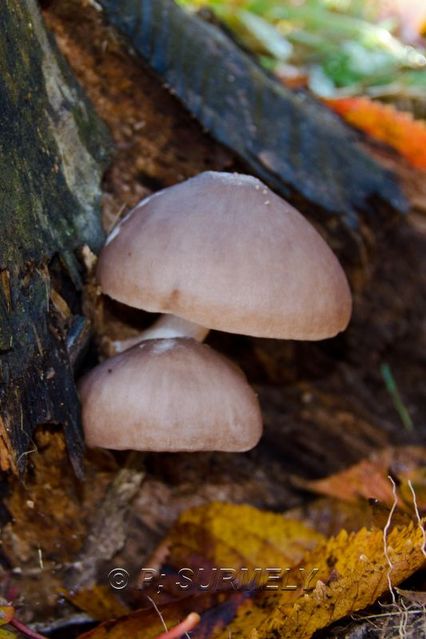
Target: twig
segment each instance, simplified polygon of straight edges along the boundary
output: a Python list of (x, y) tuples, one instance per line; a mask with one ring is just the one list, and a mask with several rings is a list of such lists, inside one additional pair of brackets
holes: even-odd
[(151, 602), (161, 621), (166, 633), (168, 632), (168, 629), (163, 616), (161, 612), (153, 599), (149, 596), (147, 596), (147, 599)]
[[(393, 612), (380, 613), (364, 616), (354, 617), (356, 616), (351, 616), (354, 621), (361, 621), (374, 619), (385, 618), (391, 617), (400, 616), (401, 612), (399, 608)], [(420, 609), (415, 609), (411, 610), (407, 609), (407, 615), (418, 615), (426, 613), (423, 608), (418, 608)]]
[(17, 629), (22, 634), (29, 639), (46, 639), (46, 637), (32, 630), (27, 626), (14, 617), (9, 623), (9, 624)]
[(82, 549), (77, 559), (67, 576), (66, 583), (67, 587), (71, 587), (75, 590), (88, 587), (96, 581), (96, 572), (100, 563), (110, 559), (124, 544), (126, 537), (125, 519), (130, 507), (131, 502), (138, 492), (145, 475), (141, 465), (142, 455), (130, 453), (130, 460), (117, 474), (108, 488), (102, 503), (100, 504)]
[(195, 612), (191, 612), (183, 621), (172, 629), (158, 636), (157, 639), (178, 639), (184, 635), (189, 639), (190, 639), (188, 633), (193, 630), (200, 620), (200, 616)]
[(422, 546), (422, 553), (426, 558), (426, 533), (421, 516), (419, 510), (416, 495), (411, 480), (408, 480), (408, 485), (412, 494), (413, 501), (416, 517), (420, 528), (422, 532), (423, 541)]
[(396, 598), (391, 579), (391, 574), (393, 569), (393, 565), (388, 552), (387, 541), (387, 537), (391, 524), (392, 518), (398, 503), (398, 499), (396, 491), (396, 485), (394, 481), (389, 474), (388, 478), (392, 484), (392, 489), (394, 500), (391, 509), (389, 513), (388, 519), (384, 528), (383, 533), (384, 554), (389, 567), (387, 574), (388, 585), (392, 598), (393, 603), (396, 604)]
[(149, 596), (146, 597), (152, 604), (159, 617), (164, 628), (165, 632), (158, 636), (156, 639), (178, 639), (184, 635), (189, 639), (190, 639), (189, 634), (200, 621), (200, 616), (196, 613), (192, 612), (179, 624), (169, 631), (162, 614), (154, 600)]

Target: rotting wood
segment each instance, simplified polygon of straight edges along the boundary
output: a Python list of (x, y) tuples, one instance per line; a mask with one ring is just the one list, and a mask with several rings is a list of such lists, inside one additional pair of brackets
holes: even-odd
[(78, 401), (66, 344), (67, 330), (77, 312), (73, 311), (64, 322), (50, 303), (52, 284), (50, 269), (54, 261), (60, 263), (60, 269), (72, 297), (80, 286), (81, 267), (74, 251), (86, 243), (97, 251), (103, 238), (100, 222), (100, 180), (107, 156), (109, 137), (103, 124), (99, 121), (45, 28), (35, 0), (5, 0), (0, 6), (0, 146), (0, 412), (2, 426), (0, 461), (2, 470), (24, 468), (28, 452), (33, 449), (33, 433), (38, 424), (52, 423), (64, 426), (71, 461), (78, 472), (83, 445), (79, 421)]

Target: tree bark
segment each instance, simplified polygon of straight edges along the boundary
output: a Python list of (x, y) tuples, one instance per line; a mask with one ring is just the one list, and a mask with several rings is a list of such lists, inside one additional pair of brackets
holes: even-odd
[(38, 424), (50, 423), (63, 425), (72, 463), (78, 473), (83, 443), (79, 421), (78, 399), (74, 383), (70, 353), (75, 342), (87, 329), (84, 319), (79, 313), (79, 290), (81, 286), (82, 266), (75, 251), (86, 244), (95, 251), (100, 247), (103, 237), (100, 221), (100, 181), (109, 143), (108, 131), (97, 118), (45, 28), (35, 0), (4, 0), (0, 5), (0, 149), (0, 464), (2, 469), (23, 470), (27, 453), (33, 448), (33, 433)]

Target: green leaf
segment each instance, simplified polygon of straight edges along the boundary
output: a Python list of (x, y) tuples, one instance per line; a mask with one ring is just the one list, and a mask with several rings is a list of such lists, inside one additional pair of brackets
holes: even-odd
[(247, 11), (242, 10), (237, 13), (237, 17), (241, 25), (245, 28), (248, 33), (257, 43), (264, 52), (273, 55), (277, 60), (284, 61), (288, 59), (292, 53), (293, 48), (290, 42), (279, 33), (277, 29), (261, 17)]

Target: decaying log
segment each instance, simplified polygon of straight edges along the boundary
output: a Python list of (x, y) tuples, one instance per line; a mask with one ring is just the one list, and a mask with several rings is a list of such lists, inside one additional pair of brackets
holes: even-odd
[(99, 0), (108, 21), (125, 36), (135, 51), (141, 55), (213, 137), (236, 153), (257, 175), (282, 195), (309, 209), (321, 211), (322, 218), (336, 215), (350, 228), (356, 228), (361, 211), (374, 216), (379, 208), (399, 212), (406, 209), (406, 203), (394, 175), (379, 164), (360, 145), (358, 135), (311, 95), (305, 92), (294, 92), (269, 75), (220, 28), (179, 7), (174, 0)]
[[(373, 449), (420, 435), (419, 429), (410, 435), (403, 427), (382, 379), (380, 369), (381, 361), (389, 363), (416, 425), (421, 411), (421, 357), (424, 333), (421, 329), (424, 306), (420, 276), (425, 260), (424, 239), (412, 225), (410, 215), (397, 218), (399, 222), (377, 237), (369, 225), (374, 215), (362, 221), (376, 246), (364, 268), (354, 272), (347, 268), (355, 296), (354, 315), (348, 331), (337, 339), (317, 344), (254, 339), (214, 332), (209, 336), (209, 344), (238, 362), (259, 392), (265, 417), (266, 431), (262, 445), (250, 459), (267, 466), (276, 453), (282, 470), (319, 476), (336, 471), (356, 461)], [(233, 155), (207, 136), (179, 103), (160, 83), (139, 57), (131, 54), (125, 40), (106, 24), (105, 13), (85, 6), (81, 0), (59, 0), (46, 10), (46, 17), (73, 69), (99, 113), (112, 130), (118, 148), (104, 184), (108, 194), (107, 223), (114, 219), (108, 212), (126, 211), (144, 195), (207, 169), (220, 170), (242, 170)], [(98, 324), (98, 336), (104, 333), (114, 339), (131, 336), (153, 318), (107, 302), (103, 304), (103, 318)], [(207, 461), (197, 462), (198, 456), (173, 456), (173, 472), (194, 466), (195, 486), (204, 472)], [(233, 459), (232, 470), (235, 478), (247, 460), (241, 456)], [(323, 215), (321, 227), (329, 239), (333, 233), (328, 224), (332, 217)], [(335, 446), (335, 454), (327, 436), (328, 422)], [(339, 256), (344, 262), (348, 255), (340, 250)], [(388, 168), (396, 171), (399, 165), (395, 163)], [(219, 453), (208, 458), (220, 459)], [(163, 461), (155, 465), (163, 469)], [(282, 437), (282, 447), (276, 441)]]
[(23, 469), (27, 452), (33, 449), (32, 434), (37, 425), (45, 423), (60, 424), (64, 426), (70, 457), (77, 471), (82, 447), (78, 402), (67, 345), (71, 345), (85, 326), (79, 312), (77, 292), (81, 285), (80, 268), (75, 250), (86, 244), (96, 251), (103, 239), (99, 215), (100, 179), (106, 159), (109, 136), (104, 126), (97, 118), (45, 28), (35, 0), (4, 0), (0, 6), (0, 176), (0, 461), (2, 469)]

